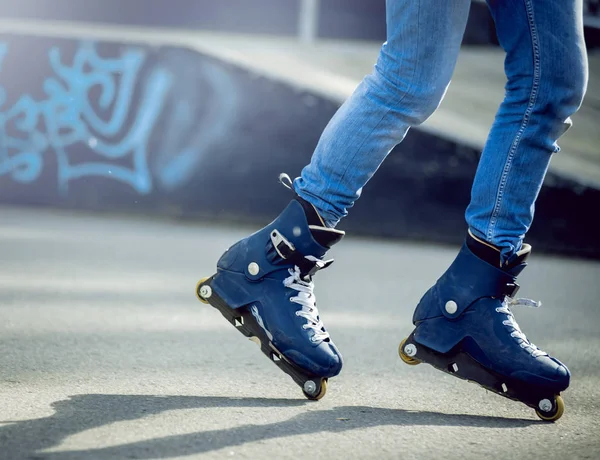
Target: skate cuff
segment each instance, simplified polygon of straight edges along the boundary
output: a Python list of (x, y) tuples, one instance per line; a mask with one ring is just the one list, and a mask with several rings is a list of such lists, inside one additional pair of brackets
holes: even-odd
[(298, 251), (292, 243), (288, 240), (276, 229), (271, 231), (270, 237), (272, 245), (279, 257), (284, 260), (291, 262), (299, 268), (302, 276), (304, 277), (308, 276), (310, 277), (317, 273), (320, 270), (329, 266), (333, 263), (333, 259), (325, 261), (319, 259), (313, 256), (306, 256)]
[(483, 297), (495, 298), (514, 297), (520, 288), (515, 277), (477, 258), (465, 244), (453, 263), (435, 286), (439, 307), (443, 315), (449, 319), (456, 319), (475, 302)]

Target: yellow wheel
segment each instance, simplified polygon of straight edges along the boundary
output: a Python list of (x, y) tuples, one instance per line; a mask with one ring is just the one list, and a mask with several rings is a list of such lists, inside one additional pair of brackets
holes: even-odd
[[(196, 296), (202, 303), (209, 304), (209, 302), (203, 298), (203, 297), (200, 292), (200, 285), (205, 282), (208, 278), (208, 277), (204, 278), (203, 278), (197, 283), (196, 288)], [(206, 288), (208, 288), (208, 292), (210, 292), (210, 286), (207, 285)]]
[(553, 422), (561, 418), (564, 412), (565, 406), (563, 398), (560, 395), (555, 397), (555, 406), (551, 412), (542, 412), (538, 409), (536, 409), (536, 413), (539, 418), (545, 421)]
[(422, 362), (417, 359), (409, 356), (404, 352), (404, 346), (406, 342), (406, 337), (400, 344), (398, 350), (399, 355), (402, 361), (407, 364), (410, 365), (416, 365), (421, 363)]
[(306, 398), (317, 401), (321, 399), (325, 396), (327, 389), (327, 384), (328, 380), (326, 379), (322, 379), (321, 382), (321, 388), (318, 394), (316, 395), (312, 395), (308, 393), (303, 389), (303, 392)]

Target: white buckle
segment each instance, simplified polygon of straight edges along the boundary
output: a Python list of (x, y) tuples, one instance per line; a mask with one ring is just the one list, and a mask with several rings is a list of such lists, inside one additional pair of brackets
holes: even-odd
[(290, 242), (275, 228), (270, 234), (270, 238), (275, 249), (279, 256), (284, 259), (288, 259), (281, 251), (279, 247), (282, 243), (287, 247), (289, 251), (293, 252), (296, 250), (294, 245)]

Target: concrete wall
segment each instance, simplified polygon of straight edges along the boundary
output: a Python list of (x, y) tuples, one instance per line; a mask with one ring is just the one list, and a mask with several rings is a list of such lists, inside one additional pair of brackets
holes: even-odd
[[(213, 215), (260, 212), (271, 198), (268, 184), (277, 181), (274, 172), (299, 165), (306, 161), (322, 129), (336, 109), (334, 104), (186, 49), (15, 36), (0, 36), (0, 128), (4, 134), (0, 139), (0, 198), (3, 202), (119, 210), (156, 211), (179, 214), (181, 209)], [(246, 189), (252, 190), (253, 202), (237, 208), (235, 202)]]
[[(276, 181), (280, 171), (295, 177), (308, 162), (322, 131), (338, 107), (335, 103), (205, 55), (181, 48), (10, 35), (1, 35), (0, 46), (0, 202), (11, 204), (237, 221), (262, 225), (273, 219), (291, 195)], [(463, 212), (469, 200), (471, 183), (480, 152), (433, 134), (413, 130), (379, 170), (342, 226), (351, 233), (442, 242), (459, 243), (465, 231)], [(600, 201), (600, 192), (550, 174), (537, 204), (536, 221), (527, 239), (538, 250), (600, 258), (600, 241), (588, 217)]]

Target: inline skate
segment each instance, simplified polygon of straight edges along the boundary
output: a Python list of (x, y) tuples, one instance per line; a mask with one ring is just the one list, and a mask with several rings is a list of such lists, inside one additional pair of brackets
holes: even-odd
[[(315, 209), (310, 203), (295, 195), (280, 215), (267, 226), (231, 246), (218, 260), (216, 273), (211, 277), (200, 280), (196, 287), (196, 294), (199, 300), (216, 308), (239, 332), (257, 343), (264, 354), (299, 385), (307, 399), (318, 400), (325, 395), (328, 379), (339, 374), (343, 364), (342, 356), (333, 342), (320, 317), (315, 300), (313, 277), (318, 271), (328, 267), (334, 260), (324, 260), (325, 253), (344, 237), (344, 232), (326, 227)], [(279, 180), (291, 190), (291, 180), (283, 173)]]
[(523, 271), (532, 248), (527, 244), (511, 259), (501, 266), (499, 250), (476, 238), (469, 232), (459, 253), (449, 268), (421, 299), (413, 315), (414, 331), (399, 344), (399, 355), (404, 362), (411, 365), (427, 363), (440, 370), (460, 378), (477, 383), (487, 389), (505, 397), (521, 402), (535, 409), (536, 413), (543, 421), (557, 421), (564, 413), (564, 403), (560, 393), (569, 387), (570, 373), (566, 366), (531, 343), (519, 327), (510, 308), (516, 306), (541, 306), (539, 302), (514, 298), (520, 286), (516, 282), (516, 278)]

